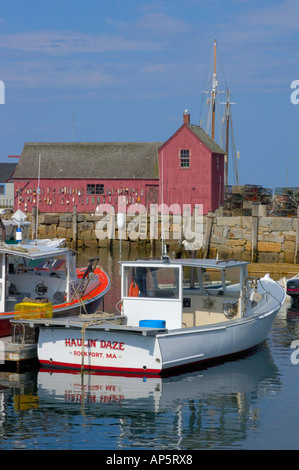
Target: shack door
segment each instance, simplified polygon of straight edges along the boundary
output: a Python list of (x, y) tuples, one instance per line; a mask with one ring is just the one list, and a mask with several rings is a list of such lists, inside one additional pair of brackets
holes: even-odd
[(145, 204), (147, 209), (150, 209), (150, 205), (153, 204), (159, 204), (159, 185), (146, 185), (145, 190)]

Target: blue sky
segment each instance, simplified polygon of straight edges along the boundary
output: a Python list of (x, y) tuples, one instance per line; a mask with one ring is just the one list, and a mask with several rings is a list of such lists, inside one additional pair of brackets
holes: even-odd
[[(0, 162), (12, 162), (7, 155), (20, 155), (25, 142), (73, 141), (166, 141), (182, 124), (184, 110), (188, 107), (192, 124), (199, 124), (202, 113), (202, 91), (207, 89), (209, 75), (212, 71), (213, 43), (217, 39), (219, 90), (223, 76), (231, 92), (235, 145), (240, 154), (238, 163), (239, 183), (261, 185), (267, 188), (299, 185), (299, 108), (291, 103), (291, 82), (299, 78), (299, 0), (163, 0), (159, 1), (125, 0), (43, 0), (1, 2), (0, 13), (0, 79), (5, 85), (5, 104), (0, 105)], [(235, 184), (232, 173), (228, 183)]]

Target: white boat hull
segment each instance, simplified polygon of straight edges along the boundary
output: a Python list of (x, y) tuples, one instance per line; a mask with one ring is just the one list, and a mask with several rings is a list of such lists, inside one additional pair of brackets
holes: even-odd
[(161, 374), (175, 368), (179, 368), (211, 361), (220, 360), (229, 356), (241, 354), (255, 348), (264, 342), (276, 316), (277, 310), (268, 313), (215, 325), (175, 330), (158, 330), (140, 327), (112, 326), (107, 322), (91, 329), (86, 328), (84, 338), (80, 326), (63, 328), (58, 325), (40, 326), (38, 349), (38, 358), (42, 365), (53, 367), (102, 371), (145, 374)]
[(261, 315), (247, 319), (236, 320), (232, 322), (199, 328), (195, 328), (183, 330), (178, 335), (178, 332), (170, 332), (159, 337), (160, 351), (163, 358), (163, 369), (166, 370), (177, 367), (203, 362), (219, 360), (226, 357), (244, 353), (257, 347), (264, 342), (276, 316), (277, 310), (265, 316)]

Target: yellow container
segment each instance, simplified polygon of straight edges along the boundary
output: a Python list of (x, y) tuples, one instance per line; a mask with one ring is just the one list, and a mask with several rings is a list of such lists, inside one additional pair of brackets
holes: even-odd
[(15, 395), (13, 399), (14, 407), (15, 411), (16, 410), (24, 411), (40, 407), (39, 406), (39, 397), (32, 394), (26, 394), (22, 395)]
[(15, 305), (14, 319), (35, 319), (48, 318), (52, 318), (53, 314), (53, 303), (48, 303), (24, 302)]

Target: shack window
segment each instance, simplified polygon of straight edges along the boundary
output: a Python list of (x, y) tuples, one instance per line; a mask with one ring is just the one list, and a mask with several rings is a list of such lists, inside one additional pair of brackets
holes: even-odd
[(189, 168), (190, 166), (190, 158), (189, 149), (181, 149), (180, 152), (180, 164), (181, 168)]
[(87, 194), (89, 195), (98, 194), (96, 195), (104, 194), (104, 184), (87, 184)]
[(176, 268), (135, 266), (133, 267), (124, 267), (124, 297), (137, 297), (179, 299), (179, 268)]

